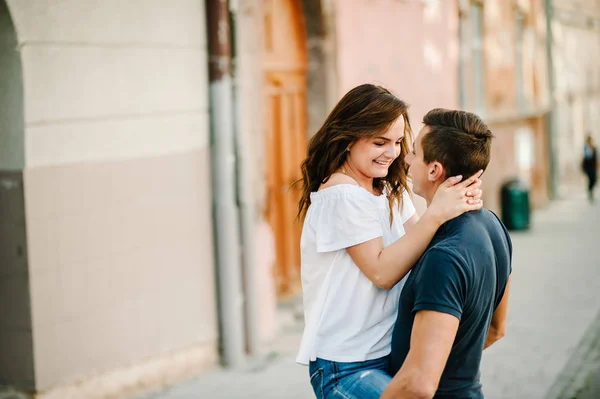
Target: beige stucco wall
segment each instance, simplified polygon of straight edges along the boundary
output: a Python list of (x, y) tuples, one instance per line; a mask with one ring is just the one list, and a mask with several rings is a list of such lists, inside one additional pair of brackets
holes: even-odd
[(204, 3), (188, 0), (168, 3), (158, 0), (124, 2), (115, 0), (99, 2), (73, 0), (35, 1), (7, 1), (17, 30), (24, 77), (25, 141), (25, 185), (36, 387), (42, 391), (119, 370), (178, 353), (194, 353), (186, 367), (200, 367), (216, 362), (217, 328), (212, 234), (208, 131), (207, 66)]

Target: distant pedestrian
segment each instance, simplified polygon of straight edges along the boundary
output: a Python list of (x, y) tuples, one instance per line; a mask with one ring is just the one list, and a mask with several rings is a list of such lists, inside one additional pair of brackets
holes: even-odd
[(588, 179), (588, 197), (590, 202), (594, 202), (594, 195), (593, 191), (597, 180), (597, 169), (598, 167), (597, 150), (594, 144), (592, 137), (588, 134), (584, 147), (584, 151), (582, 164), (582, 168)]

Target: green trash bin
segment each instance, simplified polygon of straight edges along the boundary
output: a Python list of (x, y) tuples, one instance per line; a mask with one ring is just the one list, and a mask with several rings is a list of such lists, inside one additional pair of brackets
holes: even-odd
[(530, 213), (529, 190), (525, 183), (517, 179), (512, 179), (503, 184), (501, 191), (501, 202), (502, 220), (508, 230), (528, 230), (530, 223)]

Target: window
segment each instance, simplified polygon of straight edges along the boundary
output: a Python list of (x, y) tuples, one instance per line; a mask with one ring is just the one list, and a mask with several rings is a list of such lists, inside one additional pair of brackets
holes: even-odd
[(485, 107), (485, 81), (484, 58), (484, 50), (483, 8), (480, 3), (472, 3), (470, 9), (472, 36), (472, 53), (473, 67), (474, 93), (474, 104), (475, 110), (479, 115), (483, 114)]
[(460, 7), (467, 13), (461, 13), (459, 25), (460, 54), (459, 59), (459, 101), (461, 108), (473, 111), (481, 115), (485, 112), (485, 85), (484, 52), (483, 5), (478, 2), (472, 2), (464, 8)]

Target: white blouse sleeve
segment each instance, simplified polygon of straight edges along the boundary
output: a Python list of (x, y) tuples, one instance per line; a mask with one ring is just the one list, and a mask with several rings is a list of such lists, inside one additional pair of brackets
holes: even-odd
[(335, 251), (353, 246), (383, 236), (380, 214), (376, 204), (368, 198), (357, 197), (348, 195), (338, 195), (310, 205), (316, 207), (313, 211), (317, 250), (319, 252), (326, 252)]
[(402, 206), (401, 213), (400, 212), (402, 224), (406, 223), (416, 212), (416, 210), (411, 197), (407, 190), (404, 190), (402, 196), (401, 208)]

